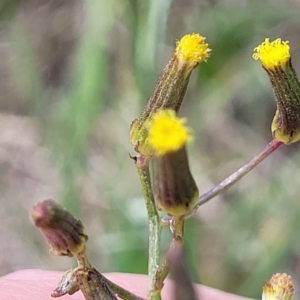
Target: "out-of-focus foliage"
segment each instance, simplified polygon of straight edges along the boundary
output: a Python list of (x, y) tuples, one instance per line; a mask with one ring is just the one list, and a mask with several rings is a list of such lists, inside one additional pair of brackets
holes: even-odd
[[(186, 116), (195, 133), (195, 142), (189, 149), (192, 170), (201, 192), (205, 192), (231, 173), (264, 147), (271, 139), (270, 126), (275, 110), (275, 103), (267, 76), (259, 63), (252, 59), (253, 49), (266, 37), (290, 40), (293, 65), (300, 75), (300, 34), (299, 1), (271, 1), (155, 0), (149, 1), (127, 0), (32, 0), (20, 1), (4, 0), (0, 5), (0, 251), (0, 268), (1, 274), (21, 268), (45, 268), (65, 270), (71, 266), (72, 260), (51, 256), (39, 232), (29, 223), (28, 212), (33, 204), (47, 198), (54, 198), (80, 217), (89, 235), (88, 252), (94, 265), (102, 271), (147, 272), (147, 219), (137, 175), (128, 154), (133, 152), (129, 139), (129, 124), (139, 114), (150, 95), (158, 76), (173, 51), (175, 41), (186, 33), (198, 32), (206, 37), (212, 51), (211, 57), (206, 64), (201, 64), (192, 77), (180, 115)], [(300, 159), (299, 146), (295, 144), (279, 150), (228, 191), (204, 205), (186, 227), (187, 256), (193, 278), (205, 284), (253, 297), (260, 297), (262, 283), (274, 272), (288, 272), (298, 283), (300, 263), (298, 229), (300, 225), (299, 176)], [(169, 231), (163, 230), (163, 246), (165, 251), (170, 240)]]

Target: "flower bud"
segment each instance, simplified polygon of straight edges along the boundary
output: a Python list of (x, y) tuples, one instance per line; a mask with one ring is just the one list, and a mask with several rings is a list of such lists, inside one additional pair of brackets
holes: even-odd
[(46, 200), (35, 205), (32, 209), (30, 215), (34, 225), (40, 229), (47, 242), (51, 247), (51, 252), (56, 255), (65, 256), (69, 256), (71, 257), (80, 253), (85, 250), (85, 244), (88, 238), (88, 237), (84, 232), (84, 228), (81, 221), (75, 218), (75, 217), (59, 204), (53, 200)]
[(281, 273), (275, 273), (271, 278), (271, 279), (266, 282), (263, 287), (262, 300), (291, 300), (293, 296), (294, 293), (294, 289), (291, 276), (284, 273), (280, 274)]
[(192, 139), (189, 129), (184, 126), (185, 120), (177, 118), (175, 112), (171, 110), (163, 110), (156, 113), (153, 118), (149, 128), (149, 145), (154, 153), (153, 160), (153, 168), (154, 174), (153, 178), (154, 184), (154, 192), (157, 208), (173, 216), (183, 216), (192, 210), (199, 196), (198, 189), (190, 171), (186, 149), (185, 145)]
[(167, 65), (164, 69), (157, 83), (153, 93), (149, 100), (147, 105), (139, 118), (135, 119), (131, 124), (130, 135), (131, 142), (137, 152), (143, 155), (153, 155), (147, 141), (149, 121), (154, 113), (162, 109), (172, 109), (177, 113), (180, 107), (187, 88), (187, 87), (192, 70), (201, 62), (206, 61), (209, 56), (211, 50), (209, 49), (204, 37), (197, 34), (191, 34), (183, 37), (178, 43), (175, 51)]
[(288, 144), (294, 143), (300, 139), (300, 84), (294, 69), (293, 68), (291, 62), (290, 49), (288, 43), (288, 41), (284, 42), (280, 39), (270, 42), (268, 38), (263, 43), (253, 50), (257, 52), (252, 55), (255, 60), (260, 59), (263, 67), (266, 71), (270, 79), (277, 105), (277, 109), (271, 127), (273, 137), (278, 141)]

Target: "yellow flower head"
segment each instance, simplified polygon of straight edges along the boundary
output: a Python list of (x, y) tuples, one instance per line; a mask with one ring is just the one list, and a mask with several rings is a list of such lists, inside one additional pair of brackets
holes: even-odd
[(186, 35), (177, 43), (176, 52), (177, 57), (185, 62), (191, 63), (190, 64), (195, 67), (198, 63), (199, 63), (207, 60), (210, 54), (211, 49), (208, 48), (208, 44), (204, 42), (206, 38), (198, 34), (189, 34), (191, 35)]
[(290, 48), (288, 44), (290, 42), (286, 41), (283, 41), (279, 38), (278, 38), (272, 42), (269, 41), (269, 38), (266, 38), (264, 42), (253, 50), (257, 52), (253, 54), (253, 58), (256, 60), (260, 59), (261, 61), (263, 66), (267, 69), (273, 70), (276, 67), (281, 67), (284, 69), (287, 63), (290, 59)]
[(154, 114), (151, 122), (150, 123), (149, 130), (148, 143), (153, 149), (157, 155), (161, 156), (169, 152), (178, 150), (184, 146), (188, 142), (192, 140), (190, 133), (190, 129), (184, 126), (185, 121), (187, 120), (178, 118), (173, 110), (161, 110)]
[(284, 273), (280, 274), (281, 273), (277, 273), (272, 276), (270, 280), (267, 281), (263, 287), (263, 289), (262, 300), (291, 300), (294, 293), (294, 290), (292, 281), (291, 276)]

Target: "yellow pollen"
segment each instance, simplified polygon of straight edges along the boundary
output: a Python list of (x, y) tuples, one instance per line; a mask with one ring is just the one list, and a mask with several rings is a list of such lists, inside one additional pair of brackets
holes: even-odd
[(263, 289), (262, 300), (289, 300), (293, 297), (294, 291), (293, 285), (292, 281), (291, 276), (284, 273), (277, 273), (273, 275), (271, 279), (267, 281), (263, 287)]
[(269, 41), (269, 38), (266, 38), (264, 42), (260, 45), (254, 49), (255, 53), (253, 54), (253, 58), (256, 60), (261, 60), (263, 66), (267, 69), (273, 70), (276, 67), (280, 67), (285, 68), (286, 65), (290, 58), (290, 48), (288, 44), (290, 42), (286, 41), (283, 41), (279, 38), (278, 38), (272, 42)]
[(204, 42), (206, 38), (198, 34), (189, 34), (191, 35), (186, 35), (183, 37), (181, 39), (177, 44), (176, 50), (176, 54), (179, 58), (186, 62), (190, 63), (194, 67), (199, 63), (207, 60), (210, 54), (211, 49), (208, 48), (208, 44)]
[(192, 136), (190, 134), (190, 129), (184, 126), (186, 119), (182, 118), (183, 119), (178, 118), (173, 110), (161, 110), (154, 114), (151, 122), (149, 128), (148, 142), (158, 156), (161, 156), (169, 152), (176, 151), (183, 147), (186, 143), (192, 140)]

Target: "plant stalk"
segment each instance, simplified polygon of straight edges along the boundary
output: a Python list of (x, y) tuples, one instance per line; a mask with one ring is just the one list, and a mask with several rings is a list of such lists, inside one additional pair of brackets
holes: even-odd
[(165, 258), (157, 273), (156, 280), (156, 289), (158, 290), (162, 290), (164, 281), (168, 275), (171, 267), (171, 257), (173, 257), (173, 252), (177, 249), (181, 249), (183, 245), (184, 222), (184, 216), (179, 217), (175, 217), (173, 216), (169, 221), (169, 226), (172, 233), (172, 240)]
[[(130, 292), (118, 285), (111, 281), (91, 266), (90, 262), (89, 262), (86, 254), (85, 249), (84, 250), (76, 255), (78, 266), (79, 268), (83, 268), (87, 270), (92, 270), (92, 272), (96, 274), (99, 280), (97, 281), (102, 282), (104, 282), (112, 292), (120, 298), (124, 300), (144, 300), (144, 299)], [(90, 284), (94, 285), (92, 280)], [(99, 286), (101, 287), (101, 283)]]
[(148, 270), (149, 277), (148, 294), (147, 300), (161, 300), (161, 289), (156, 289), (156, 278), (160, 263), (160, 245), (161, 231), (160, 218), (156, 208), (155, 202), (152, 190), (149, 169), (149, 162), (151, 158), (146, 156), (140, 155), (134, 158), (136, 167), (138, 172), (141, 184), (142, 190), (143, 195), (145, 199), (148, 214), (149, 230), (149, 247)]
[(102, 275), (103, 279), (103, 280), (110, 289), (115, 294), (120, 298), (124, 300), (146, 300), (132, 293), (118, 285), (111, 281), (109, 279)]
[(261, 151), (257, 154), (249, 161), (228, 177), (216, 186), (204, 194), (200, 196), (200, 197), (192, 213), (186, 216), (186, 218), (192, 217), (199, 207), (213, 198), (217, 195), (226, 190), (239, 180), (249, 172), (267, 157), (274, 151), (280, 147), (283, 143), (274, 139)]

